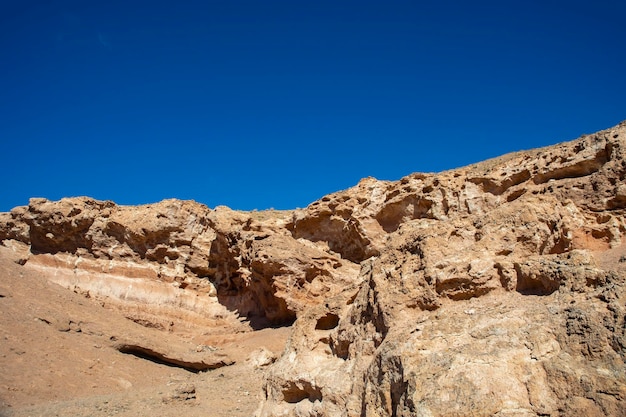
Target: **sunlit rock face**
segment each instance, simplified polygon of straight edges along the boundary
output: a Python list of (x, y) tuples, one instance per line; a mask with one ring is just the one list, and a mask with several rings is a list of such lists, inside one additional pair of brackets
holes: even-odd
[(613, 128), (551, 147), (515, 153), (459, 169), (435, 174), (413, 174), (394, 182), (366, 178), (353, 188), (326, 196), (303, 210), (243, 212), (174, 199), (134, 208), (86, 198), (70, 198), (55, 202), (33, 198), (28, 206), (0, 214), (0, 241), (22, 255), (19, 260), (25, 267), (42, 270), (56, 282), (114, 306), (130, 318), (149, 327), (248, 331), (266, 326), (293, 325), (292, 335), (282, 356), (267, 371), (265, 395), (257, 416), (516, 416), (623, 415), (626, 392), (626, 288), (626, 122)]
[(307, 241), (300, 242), (291, 235), (286, 226), (292, 220), (292, 212), (275, 211), (244, 213), (221, 207), (212, 210), (203, 205), (190, 201), (168, 200), (150, 205), (131, 207), (85, 198), (68, 198), (55, 202), (33, 198), (29, 205), (1, 214), (0, 232), (5, 244), (27, 248), (23, 261), (27, 266), (53, 272), (53, 279), (60, 284), (114, 304), (138, 320), (156, 327), (163, 327), (173, 320), (177, 325), (188, 326), (201, 322), (208, 325), (246, 326), (242, 319), (255, 326), (287, 324), (293, 322), (298, 312), (310, 305), (319, 303), (357, 278), (358, 266)]
[(358, 284), (297, 316), (289, 347), (266, 376), (265, 399), (258, 411), (259, 416), (516, 416), (624, 415), (626, 392), (626, 354), (625, 301), (626, 264), (625, 177), (626, 123), (614, 128), (551, 147), (512, 154), (456, 170), (435, 174), (414, 174), (394, 183), (366, 179), (351, 189), (330, 195), (295, 214), (289, 227), (294, 236), (327, 245), (330, 250), (360, 265)]

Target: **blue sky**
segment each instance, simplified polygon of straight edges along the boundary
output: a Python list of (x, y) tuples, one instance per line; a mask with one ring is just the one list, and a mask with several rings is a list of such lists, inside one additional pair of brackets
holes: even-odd
[(553, 144), (612, 126), (626, 119), (626, 3), (622, 1), (364, 1), (116, 1), (0, 1), (0, 135), (3, 172), (0, 212), (28, 203), (29, 197), (59, 198), (82, 195), (124, 204), (150, 203), (166, 198), (194, 199), (211, 207), (222, 204), (241, 210), (303, 207), (324, 195), (351, 186), (366, 176), (394, 180), (414, 172), (434, 172), (461, 166), (512, 151)]

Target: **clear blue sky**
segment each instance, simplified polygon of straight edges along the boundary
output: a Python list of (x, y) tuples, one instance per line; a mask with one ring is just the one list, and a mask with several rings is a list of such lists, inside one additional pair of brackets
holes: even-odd
[(602, 1), (297, 1), (252, 0), (248, 1), (36, 1), (0, 0), (0, 134), (2, 162), (1, 212), (28, 203), (29, 197), (58, 198), (81, 195), (128, 204), (150, 203), (166, 198), (194, 199), (212, 207), (223, 204), (239, 210), (304, 207), (325, 194), (350, 187), (366, 176), (394, 180), (414, 172), (434, 172), (461, 166), (512, 151), (553, 144), (615, 125), (626, 118), (626, 1)]

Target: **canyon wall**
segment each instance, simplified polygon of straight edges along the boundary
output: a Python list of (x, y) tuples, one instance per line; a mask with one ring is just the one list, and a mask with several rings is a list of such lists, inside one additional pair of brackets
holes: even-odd
[(626, 392), (626, 239), (626, 122), (618, 126), (559, 145), (511, 154), (439, 174), (412, 174), (398, 181), (363, 180), (352, 188), (326, 196), (301, 210), (241, 212), (222, 207), (211, 209), (195, 202), (171, 200), (144, 206), (126, 207), (87, 198), (71, 198), (55, 202), (33, 198), (28, 206), (0, 214), (0, 241), (22, 254), (19, 262), (50, 274), (56, 282), (123, 311), (126, 316), (149, 327), (192, 333), (200, 328), (213, 332), (249, 331), (267, 326), (293, 325), (292, 334), (282, 356), (267, 372), (264, 401), (259, 405), (258, 416), (514, 416), (623, 415)]

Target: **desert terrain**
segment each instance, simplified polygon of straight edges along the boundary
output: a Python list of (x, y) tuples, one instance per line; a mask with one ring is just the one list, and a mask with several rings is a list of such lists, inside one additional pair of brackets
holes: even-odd
[(328, 195), (301, 210), (245, 212), (174, 199), (132, 208), (83, 196), (54, 201), (34, 197), (28, 205), (0, 214), (0, 416), (325, 416), (329, 417), (384, 416), (625, 416), (626, 388), (626, 121), (617, 126), (546, 148), (523, 151), (442, 173), (413, 173), (396, 182), (365, 178), (352, 188)]
[[(229, 334), (218, 337), (203, 337), (201, 330), (194, 341), (179, 334), (144, 327), (99, 303), (49, 281), (46, 276), (17, 264), (15, 251), (0, 246), (2, 319), (0, 326), (1, 401), (0, 408), (2, 416), (181, 416), (249, 416), (254, 412), (260, 400), (263, 369), (281, 353), (288, 334), (287, 327)], [(201, 372), (154, 359), (119, 352), (119, 341), (152, 347), (159, 346), (162, 352), (176, 358), (195, 357), (217, 367)]]

